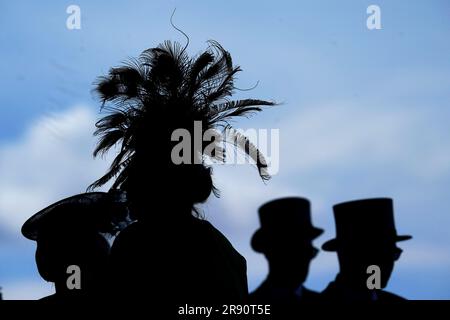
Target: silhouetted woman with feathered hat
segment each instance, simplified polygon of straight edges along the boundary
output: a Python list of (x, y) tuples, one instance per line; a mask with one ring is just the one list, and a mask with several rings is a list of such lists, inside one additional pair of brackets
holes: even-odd
[[(174, 130), (183, 129), (194, 138), (195, 124), (201, 123), (201, 134), (210, 129), (230, 129), (229, 120), (237, 116), (245, 116), (261, 110), (259, 106), (271, 106), (273, 102), (251, 99), (232, 101), (228, 100), (235, 88), (233, 80), (240, 67), (233, 66), (230, 54), (216, 42), (210, 40), (208, 50), (195, 57), (189, 57), (181, 46), (167, 42), (157, 47), (146, 50), (137, 58), (120, 67), (112, 68), (107, 76), (100, 79), (96, 89), (109, 113), (97, 123), (96, 134), (101, 137), (94, 155), (104, 153), (117, 144), (119, 152), (107, 173), (90, 187), (95, 188), (103, 185), (111, 179), (115, 179), (112, 188), (127, 191), (130, 211), (136, 221), (119, 234), (112, 247), (112, 279), (113, 295), (122, 299), (140, 299), (157, 302), (183, 303), (242, 302), (247, 297), (246, 261), (232, 246), (224, 236), (208, 222), (197, 217), (196, 205), (205, 202), (212, 192), (217, 193), (211, 177), (211, 168), (205, 165), (205, 158), (223, 161), (224, 153), (215, 151), (206, 154), (203, 148), (212, 142), (203, 142), (199, 150), (193, 142), (190, 149), (181, 153), (185, 163), (175, 163), (173, 151), (179, 141), (172, 141)], [(229, 135), (221, 136), (253, 159), (263, 179), (268, 179), (267, 165), (261, 154), (246, 138), (235, 131), (228, 130)]]

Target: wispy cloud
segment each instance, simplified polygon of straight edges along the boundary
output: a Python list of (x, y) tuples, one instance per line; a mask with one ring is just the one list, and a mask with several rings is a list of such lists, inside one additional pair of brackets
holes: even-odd
[(11, 142), (7, 145), (0, 146), (0, 220), (4, 226), (18, 234), (22, 223), (34, 213), (46, 206), (59, 199), (77, 193), (84, 192), (89, 183), (95, 180), (106, 168), (107, 162), (99, 160), (93, 161), (92, 152), (95, 141), (92, 135), (94, 129), (95, 115), (88, 107), (78, 106), (66, 111), (39, 119), (29, 128), (19, 140)]
[(354, 101), (343, 101), (304, 108), (292, 115), (284, 124), (280, 133), (282, 141), (280, 158), (282, 170), (291, 173), (317, 172), (325, 168), (339, 170), (351, 168), (373, 168), (382, 167), (426, 179), (430, 179), (450, 174), (450, 133), (446, 128), (436, 123), (439, 118), (439, 113), (426, 107), (418, 108), (390, 105), (378, 106), (371, 103), (356, 105)]

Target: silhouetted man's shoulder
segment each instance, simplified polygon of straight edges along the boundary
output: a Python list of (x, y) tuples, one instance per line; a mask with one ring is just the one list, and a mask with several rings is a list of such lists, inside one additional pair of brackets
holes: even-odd
[(321, 295), (319, 292), (313, 291), (309, 289), (305, 288), (304, 287), (302, 294), (303, 300), (306, 301), (320, 301), (322, 296)]
[[(331, 282), (325, 290), (321, 294), (323, 301), (331, 301), (329, 302), (337, 301), (341, 302), (348, 301), (360, 301), (371, 300), (365, 298), (370, 296), (367, 295), (362, 296), (359, 294), (350, 290), (346, 289), (337, 282)], [(397, 302), (406, 301), (406, 299), (390, 292), (382, 290), (377, 290), (376, 295), (376, 299), (371, 301), (386, 302)]]
[(301, 291), (299, 292), (293, 291), (286, 289), (273, 287), (269, 280), (265, 280), (257, 289), (250, 294), (249, 299), (251, 303), (278, 304), (295, 304), (307, 302), (314, 302), (321, 301), (321, 297), (320, 293), (310, 290), (302, 286)]
[(381, 290), (377, 293), (380, 302), (398, 302), (407, 301), (407, 299), (393, 293), (387, 291)]
[(56, 294), (51, 294), (53, 295), (46, 296), (42, 298), (41, 298), (38, 300), (45, 303), (49, 302), (47, 303), (55, 302), (59, 301), (59, 300)]

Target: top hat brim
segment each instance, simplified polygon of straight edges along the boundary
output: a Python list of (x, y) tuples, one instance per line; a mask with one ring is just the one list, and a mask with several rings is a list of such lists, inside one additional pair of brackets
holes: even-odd
[(41, 224), (45, 219), (58, 209), (65, 207), (63, 206), (72, 205), (86, 206), (106, 201), (111, 201), (111, 198), (115, 200), (112, 202), (122, 203), (126, 201), (123, 194), (118, 194), (113, 196), (111, 193), (101, 192), (92, 192), (88, 193), (85, 193), (72, 196), (56, 202), (41, 210), (29, 218), (23, 225), (21, 229), (23, 236), (31, 240), (37, 241)]
[[(322, 246), (322, 250), (327, 251), (337, 251), (340, 246), (340, 243), (337, 238), (326, 241)], [(412, 236), (408, 235), (397, 235), (394, 239), (395, 243), (396, 242), (404, 241), (412, 239)]]
[[(261, 228), (256, 231), (252, 237), (251, 242), (251, 246), (254, 251), (261, 253), (263, 253), (267, 247), (269, 239), (268, 238), (268, 232)], [(320, 228), (312, 227), (305, 233), (301, 233), (303, 234), (305, 239), (307, 239), (311, 240), (316, 238), (320, 236), (324, 231), (324, 230)]]

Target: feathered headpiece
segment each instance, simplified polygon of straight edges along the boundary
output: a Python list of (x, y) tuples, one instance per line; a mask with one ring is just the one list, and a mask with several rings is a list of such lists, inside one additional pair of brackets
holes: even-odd
[[(89, 189), (94, 189), (103, 185), (113, 178), (117, 177), (112, 188), (118, 188), (127, 180), (129, 168), (140, 154), (152, 154), (153, 148), (156, 157), (161, 154), (161, 146), (170, 146), (170, 135), (175, 129), (182, 128), (192, 131), (194, 121), (201, 121), (203, 131), (220, 128), (230, 129), (229, 119), (238, 116), (247, 116), (254, 112), (261, 111), (261, 106), (273, 106), (274, 102), (252, 99), (232, 101), (228, 100), (235, 88), (233, 83), (236, 73), (242, 70), (237, 66), (233, 66), (231, 56), (218, 42), (210, 41), (207, 50), (195, 57), (190, 58), (179, 44), (167, 41), (157, 47), (145, 50), (138, 58), (129, 61), (121, 67), (112, 68), (107, 76), (100, 78), (96, 88), (104, 106), (111, 112), (97, 122), (95, 135), (100, 137), (99, 142), (94, 152), (94, 156), (105, 153), (116, 144), (121, 143), (120, 150), (106, 174), (91, 185)], [(254, 160), (262, 179), (266, 180), (270, 178), (264, 157), (248, 138), (235, 130), (234, 134), (225, 136), (226, 142), (230, 142)], [(205, 156), (223, 160), (223, 156), (211, 154)], [(201, 160), (203, 164), (205, 155), (200, 153)], [(162, 150), (167, 155), (168, 149)]]

